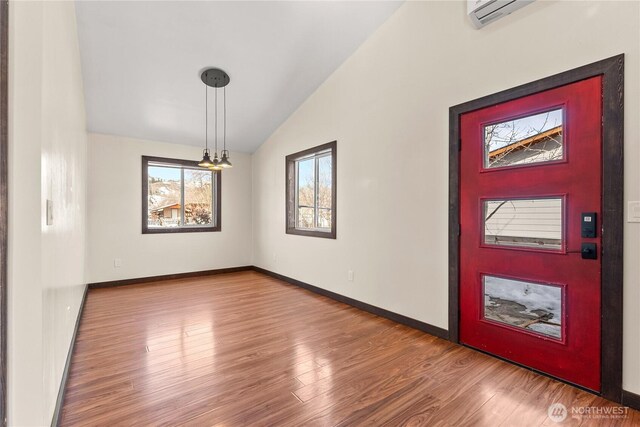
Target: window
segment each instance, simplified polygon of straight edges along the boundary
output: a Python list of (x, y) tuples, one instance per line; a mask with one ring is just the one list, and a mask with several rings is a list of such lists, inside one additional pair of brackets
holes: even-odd
[(563, 339), (563, 287), (558, 285), (540, 284), (518, 280), (487, 275), (483, 275), (484, 313), (482, 318), (545, 336), (559, 339)]
[(563, 246), (563, 198), (538, 198), (536, 199), (519, 199), (485, 200), (483, 204), (484, 214), (484, 244), (489, 245), (507, 246), (546, 250), (561, 250)]
[(287, 203), (286, 210), (286, 233), (336, 239), (336, 140), (329, 143), (286, 156), (286, 197)]
[(208, 169), (197, 166), (197, 162), (193, 161), (143, 156), (142, 161), (142, 233), (208, 232), (215, 231), (220, 231), (220, 197), (221, 175), (219, 171), (215, 172)]
[(495, 168), (512, 166), (521, 166), (535, 163), (561, 161), (564, 157), (563, 126), (564, 112), (562, 108), (542, 113), (484, 126), (484, 168)]

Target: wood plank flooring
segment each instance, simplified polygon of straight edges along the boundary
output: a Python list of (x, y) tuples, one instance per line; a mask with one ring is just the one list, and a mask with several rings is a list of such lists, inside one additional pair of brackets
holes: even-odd
[(244, 272), (89, 291), (73, 357), (62, 417), (62, 426), (166, 425), (171, 426), (285, 426), (420, 425), (527, 426), (556, 425), (547, 415), (548, 406), (559, 401), (569, 409), (569, 418), (561, 425), (640, 425), (640, 413), (629, 409), (623, 419), (605, 419), (570, 413), (572, 407), (615, 408), (619, 406), (586, 392), (491, 357), (306, 291), (256, 272)]

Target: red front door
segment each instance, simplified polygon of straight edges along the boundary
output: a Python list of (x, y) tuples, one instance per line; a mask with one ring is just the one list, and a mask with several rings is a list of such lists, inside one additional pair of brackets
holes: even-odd
[(468, 113), (461, 116), (460, 211), (460, 342), (596, 391), (600, 391), (600, 312), (601, 262), (600, 258), (602, 77), (600, 76)]

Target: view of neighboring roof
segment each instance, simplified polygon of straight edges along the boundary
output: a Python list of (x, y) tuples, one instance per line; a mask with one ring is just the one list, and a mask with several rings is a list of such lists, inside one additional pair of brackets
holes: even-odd
[(562, 125), (561, 125), (543, 132), (499, 148), (490, 152), (489, 153), (489, 158), (492, 159), (500, 155), (526, 148), (533, 144), (537, 144), (546, 140), (552, 140), (562, 134)]

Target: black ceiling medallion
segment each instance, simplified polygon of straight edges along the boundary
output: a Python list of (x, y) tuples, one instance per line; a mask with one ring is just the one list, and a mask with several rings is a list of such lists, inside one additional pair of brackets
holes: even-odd
[(201, 75), (201, 79), (207, 86), (217, 88), (221, 88), (226, 86), (230, 82), (230, 78), (227, 73), (220, 69), (216, 68), (210, 68), (203, 71)]

